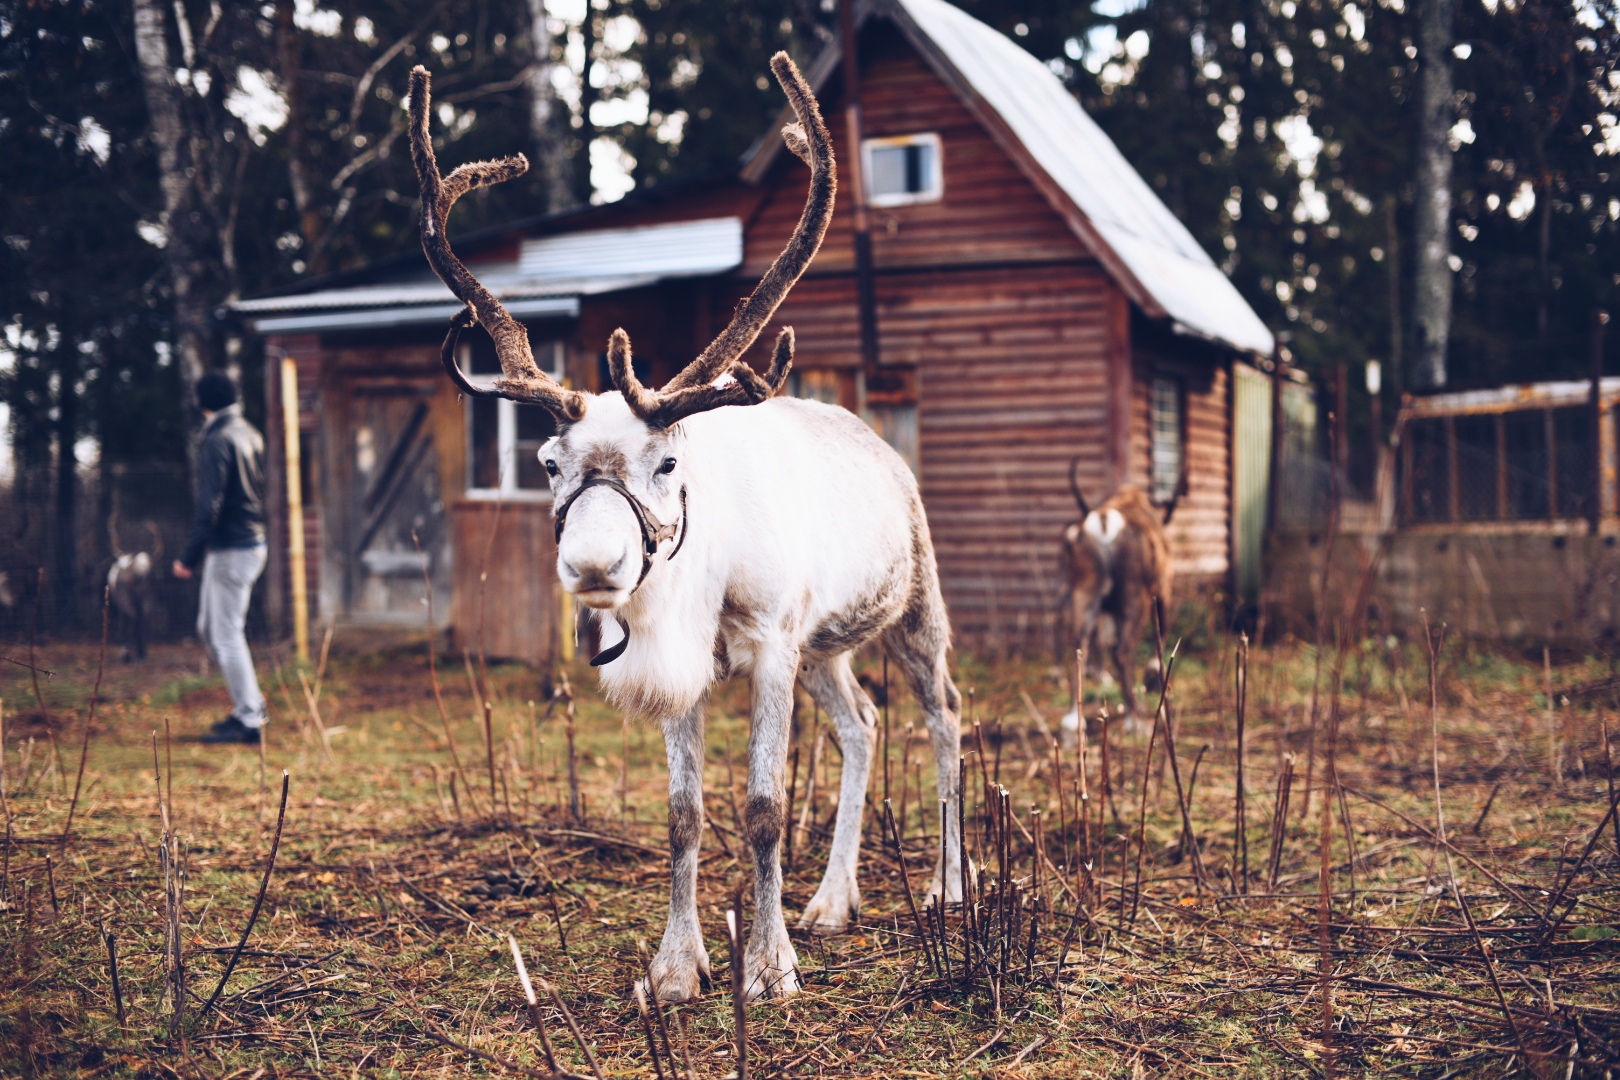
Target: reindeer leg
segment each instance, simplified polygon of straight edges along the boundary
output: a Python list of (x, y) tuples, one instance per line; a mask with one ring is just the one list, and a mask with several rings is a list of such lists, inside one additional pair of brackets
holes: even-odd
[(755, 661), (752, 678), (752, 725), (749, 746), (748, 794), (744, 830), (753, 855), (755, 887), (755, 916), (744, 956), (744, 984), (749, 999), (790, 995), (801, 988), (796, 953), (786, 928), (781, 899), (782, 879), (780, 853), (786, 819), (785, 769), (790, 738), (793, 689), (799, 665), (798, 650), (780, 641), (761, 645)]
[(704, 757), (704, 703), (700, 701), (688, 714), (665, 723), (665, 739), (670, 779), (669, 834), (672, 881), (669, 917), (662, 942), (650, 970), (652, 989), (662, 1002), (690, 1001), (711, 985), (709, 959), (703, 942), (696, 897), (696, 876), (703, 819), (702, 780)]
[(1140, 640), (1148, 608), (1146, 599), (1132, 595), (1125, 598), (1117, 625), (1117, 635), (1111, 651), (1119, 679), (1124, 709), (1125, 731), (1134, 734), (1146, 734), (1151, 728), (1152, 721), (1141, 718), (1138, 714), (1138, 702), (1136, 694), (1133, 659)]
[[(939, 799), (944, 802), (943, 842), (927, 895), (928, 900), (954, 904), (962, 902), (964, 870), (958, 818), (960, 742), (960, 695), (949, 676), (946, 657), (949, 630), (936, 584), (922, 600), (922, 613), (906, 612), (883, 638), (890, 655), (905, 676), (925, 720), (936, 761)], [(970, 863), (965, 870), (971, 881), (976, 873)], [(931, 815), (938, 812), (937, 806), (925, 810)]]
[(831, 852), (824, 877), (800, 919), (799, 928), (826, 934), (842, 933), (859, 913), (860, 893), (857, 878), (863, 814), (876, 738), (877, 713), (872, 701), (855, 680), (847, 652), (807, 669), (800, 680), (834, 720), (843, 754), (840, 796)]

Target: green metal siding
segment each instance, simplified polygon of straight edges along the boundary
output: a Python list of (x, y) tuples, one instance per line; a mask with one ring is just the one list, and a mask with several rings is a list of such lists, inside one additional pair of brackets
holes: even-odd
[(1262, 581), (1262, 548), (1266, 519), (1272, 440), (1272, 382), (1269, 376), (1245, 364), (1235, 362), (1233, 394), (1233, 543), (1236, 593), (1240, 603), (1258, 600)]

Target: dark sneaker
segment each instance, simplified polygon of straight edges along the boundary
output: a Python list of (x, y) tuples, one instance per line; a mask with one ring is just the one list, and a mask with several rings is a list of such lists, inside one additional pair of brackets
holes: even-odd
[(238, 744), (257, 745), (260, 741), (260, 730), (243, 724), (238, 718), (232, 715), (214, 724), (209, 731), (201, 738), (202, 743), (217, 744)]

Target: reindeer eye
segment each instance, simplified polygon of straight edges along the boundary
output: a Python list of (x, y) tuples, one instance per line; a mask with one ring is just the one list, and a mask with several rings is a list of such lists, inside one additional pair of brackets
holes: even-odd
[(658, 470), (658, 474), (665, 475), (672, 473), (676, 466), (676, 459), (673, 457), (666, 457), (661, 464)]
[(549, 476), (555, 477), (559, 474), (559, 469), (554, 459), (545, 459), (544, 466)]

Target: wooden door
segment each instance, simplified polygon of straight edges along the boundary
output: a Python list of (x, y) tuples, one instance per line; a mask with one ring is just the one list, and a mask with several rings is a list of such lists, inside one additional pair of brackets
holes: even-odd
[(340, 477), (342, 608), (344, 621), (370, 625), (426, 626), (428, 581), (433, 591), (434, 621), (440, 628), (448, 623), (451, 597), (450, 533), (440, 480), (440, 461), (435, 439), (434, 402), (439, 388), (436, 380), (396, 379), (348, 379), (343, 429), (339, 434), (345, 457)]

